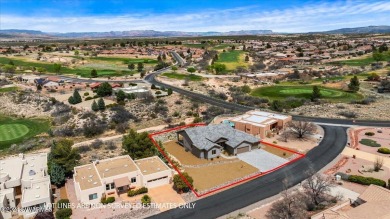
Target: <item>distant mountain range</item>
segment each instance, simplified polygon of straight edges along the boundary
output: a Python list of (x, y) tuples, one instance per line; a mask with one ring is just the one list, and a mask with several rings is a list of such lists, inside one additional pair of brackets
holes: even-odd
[(369, 26), (363, 27), (349, 28), (345, 28), (327, 31), (319, 32), (316, 33), (335, 34), (373, 34), (386, 33), (390, 33), (390, 26), (382, 25), (384, 26)]
[[(98, 32), (73, 32), (63, 33), (45, 32), (33, 30), (7, 29), (5, 30), (0, 30), (0, 37), (7, 38), (108, 38), (131, 37), (178, 37), (201, 36), (230, 36), (247, 35), (251, 35), (278, 34), (270, 30), (243, 30), (239, 31), (217, 32), (195, 32), (173, 31), (138, 30), (122, 31)], [(361, 34), (386, 33), (390, 33), (390, 26), (366, 26), (368, 27), (345, 28), (327, 31), (319, 32), (309, 32), (309, 34), (317, 33), (328, 34)]]
[(116, 31), (104, 32), (78, 32), (58, 33), (54, 33), (46, 32), (31, 30), (7, 29), (8, 30), (0, 30), (0, 37), (36, 37), (59, 38), (104, 38), (127, 37), (165, 37), (198, 36), (227, 36), (250, 35), (273, 34), (272, 30), (243, 30), (239, 31), (219, 32), (195, 32), (173, 31), (166, 31), (144, 30)]

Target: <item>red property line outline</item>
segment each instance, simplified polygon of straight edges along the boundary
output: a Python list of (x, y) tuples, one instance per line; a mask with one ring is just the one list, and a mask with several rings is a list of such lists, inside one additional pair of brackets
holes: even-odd
[(300, 155), (299, 156), (273, 169), (269, 170), (265, 172), (260, 172), (260, 173), (253, 176), (248, 177), (238, 181), (209, 191), (207, 193), (201, 194), (200, 194), (196, 191), (194, 189), (182, 174), (179, 169), (175, 166), (169, 157), (162, 149), (154, 139), (154, 136), (163, 134), (177, 130), (178, 130), (191, 127), (200, 126), (206, 126), (206, 124), (204, 123), (197, 123), (195, 124), (191, 124), (177, 127), (149, 134), (148, 136), (150, 139), (160, 152), (167, 160), (170, 164), (176, 171), (182, 179), (187, 185), (191, 190), (198, 198), (215, 192), (247, 181), (254, 179), (272, 172), (282, 168), (296, 161), (305, 157), (305, 154), (300, 153), (292, 150), (281, 147), (277, 145), (261, 141), (260, 142), (260, 143), (273, 147), (290, 152), (296, 154)]

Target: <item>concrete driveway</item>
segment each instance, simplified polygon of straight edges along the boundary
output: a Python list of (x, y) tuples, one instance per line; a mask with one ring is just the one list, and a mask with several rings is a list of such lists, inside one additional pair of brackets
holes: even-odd
[(237, 157), (241, 160), (257, 168), (262, 172), (266, 172), (267, 171), (275, 168), (283, 164), (288, 162), (289, 161), (285, 159), (277, 156), (264, 150), (260, 149), (251, 150), (253, 151), (238, 154)]
[(161, 210), (159, 211), (166, 211), (170, 209), (175, 207), (175, 205), (178, 206), (186, 203), (180, 195), (172, 188), (173, 184), (167, 184), (169, 185), (165, 185), (153, 188), (148, 189), (148, 194), (151, 198), (153, 202), (157, 204), (161, 204), (159, 209)]

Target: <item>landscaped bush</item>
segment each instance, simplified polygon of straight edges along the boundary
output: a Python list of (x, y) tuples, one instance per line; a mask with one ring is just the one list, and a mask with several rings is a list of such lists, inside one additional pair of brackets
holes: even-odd
[(354, 112), (348, 111), (341, 111), (343, 112), (339, 112), (338, 114), (347, 118), (356, 118), (357, 116), (358, 115)]
[(365, 135), (368, 136), (374, 136), (376, 134), (373, 132), (366, 132)]
[(151, 197), (147, 195), (144, 195), (141, 199), (142, 204), (145, 205), (150, 205), (151, 201)]
[(115, 197), (107, 197), (109, 198), (102, 197), (101, 199), (101, 203), (105, 205), (106, 204), (112, 203), (115, 202)]
[(69, 207), (69, 203), (70, 203), (68, 199), (60, 199), (57, 203), (57, 208), (60, 209), (67, 208)]
[(87, 100), (85, 101), (90, 100), (94, 98), (89, 96), (84, 99)]
[(379, 148), (377, 151), (377, 152), (385, 154), (390, 154), (390, 149), (388, 148)]
[(380, 179), (378, 179), (371, 177), (367, 177), (355, 175), (351, 175), (350, 177), (349, 175), (348, 181), (364, 185), (368, 185), (372, 184), (384, 187), (386, 187), (386, 182)]
[(129, 190), (128, 192), (128, 196), (131, 197), (141, 194), (147, 193), (148, 191), (149, 190), (145, 187), (142, 187), (142, 188), (135, 190)]
[(65, 219), (70, 218), (70, 217), (72, 214), (72, 209), (70, 208), (65, 208), (57, 210), (55, 214), (56, 218), (57, 219)]
[(360, 139), (362, 140), (358, 142), (360, 143), (367, 146), (374, 147), (380, 147), (382, 146), (375, 141), (376, 140), (366, 139)]

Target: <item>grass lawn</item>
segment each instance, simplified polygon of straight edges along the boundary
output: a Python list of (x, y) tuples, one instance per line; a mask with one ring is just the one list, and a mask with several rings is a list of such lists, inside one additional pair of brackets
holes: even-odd
[(225, 49), (234, 45), (230, 44), (219, 44), (221, 45), (217, 45), (213, 47), (213, 49), (218, 50), (220, 50)]
[(170, 78), (181, 80), (185, 80), (183, 79), (187, 78), (191, 81), (200, 81), (204, 78), (202, 77), (197, 75), (191, 74), (183, 74), (171, 72), (169, 73), (163, 73), (162, 75), (167, 77)]
[[(54, 73), (54, 63), (36, 62), (28, 61), (20, 59), (0, 57), (0, 63), (3, 64), (8, 64), (10, 60), (12, 60), (16, 66), (31, 67), (40, 67), (45, 68), (48, 73)], [(71, 68), (62, 66), (60, 72), (60, 74), (70, 74), (79, 75), (83, 77), (90, 77), (90, 73), (93, 68), (85, 67), (75, 68)], [(113, 76), (130, 75), (134, 74), (132, 73), (134, 72), (127, 70), (105, 69), (97, 69), (98, 75), (99, 76), (106, 76), (108, 75)]]
[[(253, 96), (268, 98), (271, 100), (279, 100), (283, 99), (287, 97), (293, 97), (310, 99), (312, 92), (312, 86), (268, 86), (266, 87), (262, 87), (254, 89), (251, 94)], [(325, 99), (336, 102), (349, 102), (355, 100), (362, 99), (362, 96), (359, 94), (331, 88), (320, 87), (320, 92), (322, 95), (322, 99)]]
[(228, 71), (229, 70), (233, 70), (237, 68), (238, 67), (242, 67), (246, 68), (248, 65), (249, 64), (245, 62), (245, 52), (236, 50), (232, 50), (234, 51), (230, 51), (219, 53), (219, 58), (217, 62), (215, 63), (218, 63), (225, 64)]
[(27, 119), (21, 118), (15, 119), (8, 117), (4, 116), (0, 116), (0, 150), (4, 149), (8, 147), (12, 144), (16, 144), (33, 137), (41, 133), (48, 131), (50, 126), (48, 120), (42, 119)]
[(198, 168), (185, 168), (185, 172), (187, 172), (194, 180), (194, 188), (198, 190), (198, 191), (202, 191), (208, 189), (219, 186), (227, 182), (244, 177), (253, 173), (258, 172), (258, 169), (248, 164), (243, 161), (238, 161), (238, 162), (219, 164), (220, 165), (205, 166)]
[(358, 142), (360, 143), (367, 146), (374, 147), (380, 147), (382, 146), (375, 141), (376, 140), (366, 139), (362, 139)]
[(16, 91), (19, 89), (16, 87), (8, 87), (4, 88), (0, 88), (0, 93), (3, 92), (7, 92)]
[[(368, 57), (359, 59), (355, 59), (339, 61), (332, 62), (329, 64), (341, 64), (351, 66), (361, 66), (370, 65), (372, 63), (377, 62), (372, 58), (374, 57), (370, 56)], [(390, 55), (383, 53), (385, 58), (385, 60), (390, 60)]]
[(142, 63), (149, 64), (157, 64), (157, 60), (153, 59), (143, 58), (136, 59), (138, 58), (132, 58), (114, 57), (91, 57), (90, 60), (97, 60), (111, 62), (120, 62), (125, 64), (129, 64), (134, 63), (134, 64), (142, 62)]

